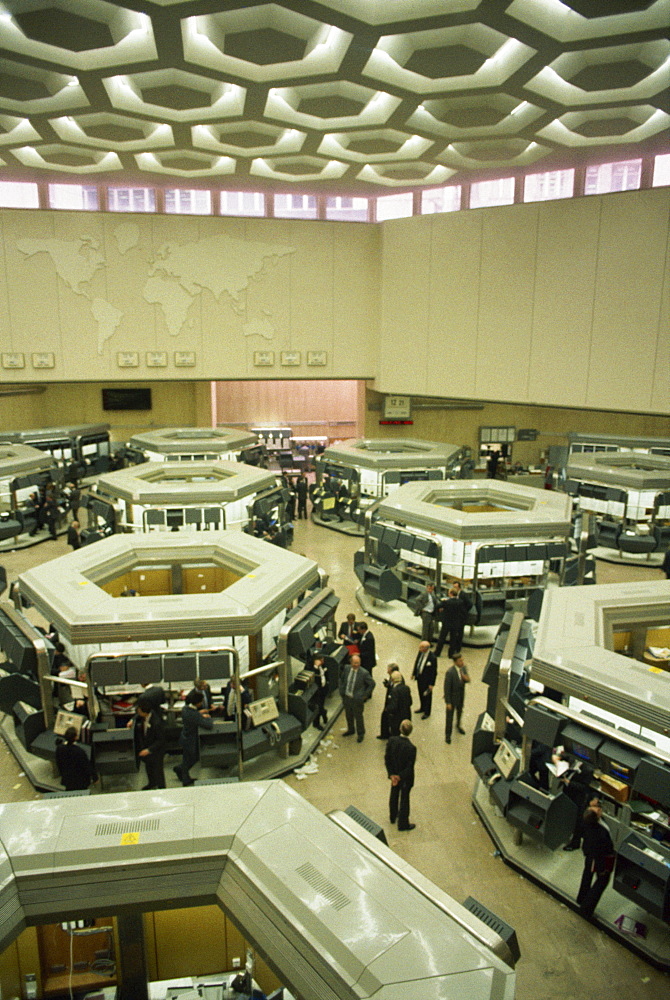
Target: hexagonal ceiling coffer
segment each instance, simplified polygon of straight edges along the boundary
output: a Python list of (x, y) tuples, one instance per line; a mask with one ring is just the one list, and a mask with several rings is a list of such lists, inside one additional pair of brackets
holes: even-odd
[(138, 113), (160, 121), (193, 122), (242, 114), (246, 91), (235, 84), (223, 82), (179, 69), (171, 68), (104, 78), (103, 83), (113, 106), (120, 110)]
[[(240, 532), (225, 532), (115, 535), (21, 574), (19, 588), (48, 620), (54, 622), (62, 636), (71, 644), (200, 638), (255, 634), (308, 588), (319, 584), (319, 569), (313, 561)], [(210, 591), (183, 593), (183, 570), (190, 566), (211, 567), (215, 586)], [(137, 585), (138, 596), (119, 598), (131, 574)], [(150, 592), (142, 596), (143, 574)]]
[(135, 159), (140, 169), (151, 172), (164, 173), (189, 178), (193, 178), (233, 173), (235, 168), (235, 161), (229, 157), (212, 155), (193, 150), (176, 150), (145, 152), (135, 154)]
[(539, 131), (538, 136), (567, 146), (582, 147), (586, 146), (609, 145), (615, 137), (620, 143), (634, 143), (639, 142), (668, 128), (670, 124), (670, 115), (649, 104), (622, 107), (604, 108), (565, 113)]
[(667, 28), (668, 20), (667, 3), (663, 0), (615, 0), (577, 0), (573, 3), (568, 0), (512, 0), (507, 9), (507, 15), (543, 33), (549, 37), (565, 44), (592, 39), (600, 39)]
[(381, 36), (363, 71), (364, 75), (418, 94), (460, 90), (481, 86), (499, 86), (535, 54), (535, 49), (482, 23)]
[(290, 182), (318, 180), (341, 177), (348, 170), (348, 165), (334, 160), (328, 160), (317, 157), (304, 155), (295, 157), (276, 157), (271, 159), (263, 158), (253, 159), (249, 173), (260, 176), (272, 177)]
[(255, 157), (274, 154), (287, 154), (299, 152), (306, 138), (306, 134), (297, 130), (256, 121), (203, 125), (192, 126), (192, 140), (194, 146), (240, 157)]
[(323, 131), (329, 131), (352, 126), (373, 126), (384, 125), (390, 116), (401, 103), (401, 98), (347, 81), (337, 81), (332, 83), (310, 84), (301, 84), (293, 87), (273, 88), (269, 91), (265, 111), (269, 118), (281, 120), (291, 124)]
[(485, 484), (467, 481), (429, 482), (406, 483), (381, 501), (378, 508), (378, 518), (420, 527), (455, 539), (472, 540), (487, 538), (538, 538), (567, 537), (571, 527), (572, 499), (566, 495), (498, 481)]
[(337, 72), (353, 36), (340, 28), (277, 4), (269, 3), (228, 11), (189, 17), (182, 21), (182, 33), (186, 59), (227, 75), (255, 82), (269, 82)]
[(145, 122), (125, 116), (104, 112), (91, 114), (85, 114), (55, 118), (50, 120), (50, 125), (63, 140), (104, 149), (113, 149), (119, 151), (129, 151), (153, 149), (174, 145), (174, 136), (171, 127), (163, 123), (159, 124)]
[(181, 505), (206, 504), (221, 505), (275, 487), (276, 483), (274, 473), (242, 463), (216, 460), (218, 461), (168, 462), (159, 461), (146, 463), (100, 476), (96, 488), (102, 496), (147, 505), (177, 504)]
[(324, 136), (318, 152), (361, 163), (386, 162), (390, 159), (407, 160), (422, 156), (433, 144), (431, 140), (394, 129), (373, 129), (347, 133), (341, 132)]
[(26, 166), (39, 169), (52, 169), (57, 166), (58, 171), (79, 174), (87, 174), (117, 170), (121, 169), (122, 165), (116, 153), (112, 151), (106, 152), (80, 148), (61, 144), (44, 144), (36, 147), (28, 146), (21, 147), (11, 150), (11, 154)]
[(3, 59), (0, 75), (0, 107), (21, 114), (62, 113), (89, 107), (89, 103), (76, 77)]
[(500, 137), (520, 132), (545, 113), (541, 107), (503, 93), (495, 93), (480, 97), (473, 95), (458, 97), (426, 100), (411, 114), (407, 124), (419, 129), (454, 139), (482, 137)]
[(568, 107), (617, 101), (645, 100), (667, 90), (667, 62), (670, 55), (670, 40), (658, 39), (653, 41), (577, 50), (563, 53), (526, 83), (526, 87)]
[(78, 0), (46, 0), (28, 3), (23, 0), (5, 0), (3, 7), (9, 16), (0, 20), (0, 46), (18, 54), (84, 71), (91, 71), (108, 67), (156, 60), (157, 54), (151, 20), (148, 15), (104, 0), (86, 0), (85, 5)]

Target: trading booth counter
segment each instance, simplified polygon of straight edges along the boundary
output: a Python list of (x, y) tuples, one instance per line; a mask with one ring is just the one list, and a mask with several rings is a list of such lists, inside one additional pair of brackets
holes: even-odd
[(572, 500), (567, 495), (499, 481), (462, 480), (446, 482), (417, 482), (405, 484), (375, 505), (367, 527), (365, 550), (357, 554), (356, 574), (363, 585), (357, 596), (365, 610), (406, 630), (420, 632), (420, 619), (407, 610), (429, 582), (435, 585), (437, 597), (446, 595), (452, 583), (458, 581), (469, 593), (473, 605), (470, 623), (479, 630), (471, 631), (465, 642), (489, 644), (494, 640), (489, 628), (501, 622), (507, 600), (527, 597), (530, 592), (545, 585), (550, 565), (557, 566), (560, 575), (567, 552), (567, 540), (571, 527)]
[(236, 460), (246, 449), (255, 449), (258, 445), (258, 439), (255, 434), (233, 428), (182, 428), (170, 427), (136, 434), (129, 440), (129, 447), (143, 451), (148, 461), (196, 461), (218, 459)]
[[(595, 918), (603, 928), (664, 969), (670, 970), (670, 694), (666, 669), (647, 661), (648, 650), (670, 647), (670, 581), (645, 581), (631, 584), (551, 589), (545, 594), (532, 653), (530, 680), (545, 685), (546, 696), (520, 702), (514, 691), (514, 665), (527, 663), (521, 643), (528, 620), (511, 625), (505, 637), (504, 655), (487, 663), (484, 678), (490, 689), (486, 712), (479, 718), (473, 738), (472, 763), (478, 775), (472, 802), (506, 861), (575, 907), (584, 859), (580, 850), (561, 850), (579, 838), (579, 819), (593, 795), (600, 798), (615, 854), (612, 878), (596, 908)], [(519, 726), (510, 729), (510, 712)]]
[(80, 475), (96, 474), (108, 468), (110, 451), (109, 424), (94, 424), (92, 425), (72, 425), (15, 431), (0, 431), (0, 441), (28, 445), (49, 453), (62, 465), (73, 463), (81, 465)]
[(659, 563), (670, 544), (670, 454), (623, 450), (617, 451), (575, 453), (570, 456), (567, 467), (567, 479), (561, 484), (564, 490), (577, 498), (580, 510), (594, 515), (596, 522), (595, 539), (599, 556), (611, 560), (616, 553), (619, 560)]
[[(0, 811), (0, 837), (6, 876), (0, 888), (0, 947), (6, 947), (26, 925), (105, 914), (122, 922), (126, 913), (217, 903), (282, 980), (301, 997), (397, 1000), (402, 997), (445, 998), (455, 996), (480, 1000), (514, 1000), (516, 954), (494, 924), (448, 896), (343, 813), (323, 815), (282, 782), (261, 782), (244, 786), (174, 789), (101, 798), (76, 798), (4, 805)], [(149, 979), (140, 956), (120, 952), (122, 978)]]
[(249, 522), (249, 507), (259, 495), (277, 491), (278, 503), (281, 499), (274, 474), (242, 463), (227, 461), (195, 461), (179, 467), (167, 462), (150, 462), (101, 476), (95, 488), (95, 493), (114, 503), (123, 526), (132, 531), (165, 531), (185, 529), (211, 531), (226, 528), (244, 528)]
[(5, 482), (32, 473), (42, 471), (48, 471), (54, 467), (55, 463), (52, 456), (32, 446), (17, 443), (9, 444), (2, 443), (0, 447), (0, 481), (3, 485), (3, 494)]
[(449, 477), (461, 454), (461, 447), (447, 443), (396, 438), (383, 439), (352, 439), (327, 448), (316, 460), (316, 489), (314, 519), (320, 524), (355, 534), (362, 534), (361, 516), (371, 504), (408, 482), (418, 480), (445, 480)]
[[(125, 534), (110, 537), (20, 574), (19, 589), (48, 621), (53, 622), (64, 639), (73, 644), (98, 643), (252, 634), (308, 587), (317, 583), (320, 575), (315, 562), (240, 532), (214, 532), (202, 534), (188, 533)], [(194, 570), (191, 590), (188, 571)]]

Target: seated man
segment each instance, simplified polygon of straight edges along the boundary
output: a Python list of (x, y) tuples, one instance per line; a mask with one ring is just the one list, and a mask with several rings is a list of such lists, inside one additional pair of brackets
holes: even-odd
[(56, 750), (56, 763), (62, 783), (67, 791), (84, 790), (88, 788), (92, 782), (96, 782), (98, 778), (95, 768), (83, 748), (77, 745), (77, 730), (71, 725), (65, 732), (63, 741), (59, 741)]

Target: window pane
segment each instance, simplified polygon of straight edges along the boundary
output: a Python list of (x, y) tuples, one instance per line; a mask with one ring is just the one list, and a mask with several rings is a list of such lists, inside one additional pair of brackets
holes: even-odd
[(585, 194), (587, 195), (639, 189), (640, 185), (642, 159), (636, 159), (587, 167), (585, 182)]
[(461, 185), (453, 185), (443, 188), (426, 190), (422, 191), (421, 208), (421, 214), (429, 214), (456, 211), (460, 209), (461, 205)]
[(287, 194), (276, 194), (274, 197), (274, 217), (289, 218), (316, 219), (317, 215), (317, 210), (316, 197), (314, 196)]
[(39, 208), (39, 202), (38, 187), (36, 183), (4, 181), (0, 181), (0, 207), (13, 208)]
[(470, 190), (470, 207), (475, 208), (514, 204), (514, 177), (472, 183)]
[(119, 188), (113, 187), (108, 189), (108, 210), (123, 212), (155, 212), (155, 192), (153, 188)]
[(393, 219), (412, 216), (413, 212), (413, 196), (412, 192), (407, 192), (384, 196), (377, 197), (377, 222)]
[(49, 184), (49, 208), (54, 209), (98, 211), (98, 188), (92, 185), (62, 184)]
[(211, 194), (210, 190), (192, 189), (165, 189), (165, 212), (175, 214), (200, 214), (207, 215), (211, 214)]
[(652, 187), (670, 185), (670, 154), (655, 156), (654, 170)]
[(572, 197), (574, 186), (574, 168), (528, 175), (524, 179), (524, 202), (542, 201)]
[(237, 191), (220, 192), (220, 214), (225, 215), (252, 216), (265, 216), (265, 199), (263, 194), (259, 192)]
[(333, 221), (351, 221), (366, 222), (368, 219), (368, 212), (369, 202), (367, 198), (345, 197), (328, 197), (326, 201), (326, 218)]

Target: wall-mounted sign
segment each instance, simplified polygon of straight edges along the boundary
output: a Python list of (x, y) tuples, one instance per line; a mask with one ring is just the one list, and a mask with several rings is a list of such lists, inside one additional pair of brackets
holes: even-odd
[(117, 352), (117, 365), (121, 368), (131, 368), (139, 366), (139, 356), (138, 352)]
[(327, 351), (307, 351), (307, 366), (323, 366), (327, 365)]
[(24, 353), (2, 353), (2, 367), (6, 369), (21, 369), (25, 367), (25, 362)]
[(256, 351), (254, 354), (254, 361), (253, 359), (254, 366), (274, 366), (275, 360), (274, 352), (270, 351)]
[(195, 352), (180, 351), (174, 353), (174, 363), (175, 367), (194, 367), (196, 364), (196, 356)]
[(384, 400), (384, 405), (383, 418), (389, 420), (404, 420), (409, 418), (411, 414), (411, 396), (387, 395)]
[(536, 429), (520, 429), (517, 431), (516, 438), (519, 441), (535, 441), (539, 435), (539, 431)]
[(301, 363), (301, 352), (295, 351), (281, 351), (281, 366), (299, 366)]
[(53, 353), (32, 353), (32, 367), (35, 369), (51, 369), (55, 367), (55, 358)]
[(167, 367), (168, 361), (168, 357), (167, 352), (152, 351), (146, 353), (146, 363), (147, 367)]

